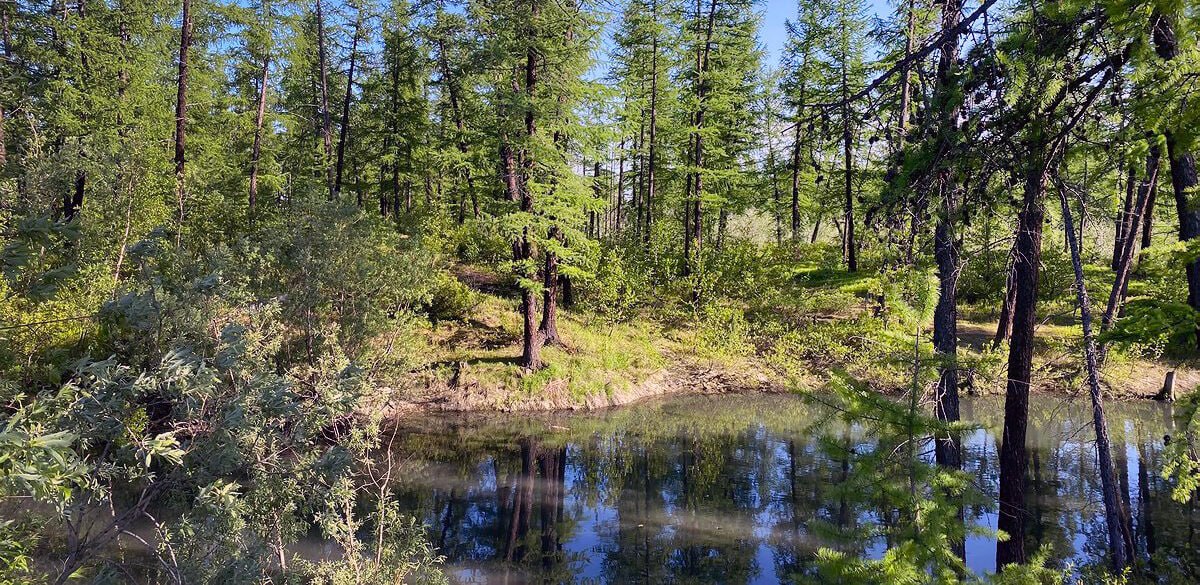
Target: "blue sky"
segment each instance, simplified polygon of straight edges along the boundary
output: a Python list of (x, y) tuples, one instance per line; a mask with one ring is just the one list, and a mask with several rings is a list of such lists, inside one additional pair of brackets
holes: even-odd
[[(779, 64), (779, 57), (786, 37), (785, 23), (786, 19), (795, 19), (797, 0), (765, 0), (762, 4), (760, 10), (765, 14), (760, 29), (760, 39), (767, 52), (766, 61), (768, 65), (773, 66)], [(865, 0), (869, 13), (873, 16), (885, 16), (893, 11), (887, 0)]]

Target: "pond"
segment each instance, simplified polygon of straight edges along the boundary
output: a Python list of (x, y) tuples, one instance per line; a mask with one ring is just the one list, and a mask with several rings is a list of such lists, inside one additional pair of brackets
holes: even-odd
[[(778, 583), (816, 575), (815, 553), (824, 547), (877, 559), (893, 543), (877, 529), (896, 518), (886, 502), (851, 489), (859, 455), (882, 447), (857, 425), (826, 425), (834, 413), (790, 395), (685, 397), (586, 414), (438, 415), (404, 420), (390, 450), (404, 477), (398, 490), (401, 507), (423, 520), (457, 583)], [(1102, 563), (1106, 540), (1087, 398), (1034, 396), (1030, 411), (1027, 551), (1050, 546), (1055, 567)], [(1110, 404), (1109, 421), (1120, 482), (1130, 514), (1139, 557), (1151, 557), (1163, 581), (1200, 582), (1200, 553), (1195, 548), (1198, 515), (1193, 505), (1171, 501), (1169, 485), (1160, 477), (1164, 436), (1172, 430), (1171, 406), (1154, 403)], [(963, 438), (964, 471), (972, 477), (976, 496), (964, 511), (970, 526), (995, 528), (998, 435), (1003, 419), (1002, 397), (963, 398), (962, 416), (982, 427)], [(977, 574), (994, 570), (995, 537), (983, 531), (967, 537), (966, 564)]]

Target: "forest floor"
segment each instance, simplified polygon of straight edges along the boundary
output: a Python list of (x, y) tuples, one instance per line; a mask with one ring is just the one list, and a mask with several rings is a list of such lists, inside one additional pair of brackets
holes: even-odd
[[(516, 365), (520, 352), (520, 322), (513, 285), (491, 272), (469, 265), (454, 269), (455, 276), (477, 293), (476, 303), (465, 319), (442, 322), (428, 329), (420, 367), (377, 380), (382, 389), (366, 407), (392, 416), (431, 411), (532, 411), (607, 408), (650, 398), (682, 394), (775, 393), (818, 389), (830, 382), (833, 371), (845, 371), (885, 393), (903, 393), (909, 373), (905, 365), (856, 364), (819, 359), (799, 368), (781, 368), (772, 355), (776, 348), (756, 344), (745, 352), (711, 352), (698, 338), (695, 327), (653, 314), (617, 323), (584, 311), (560, 310), (559, 326), (564, 345), (543, 348), (544, 369), (528, 374)], [(1175, 371), (1177, 396), (1200, 386), (1200, 363), (1146, 358), (1112, 352), (1102, 371), (1102, 381), (1112, 399), (1149, 399), (1158, 395), (1168, 371)], [(1039, 328), (1033, 380), (1034, 391), (1078, 395), (1085, 392), (1077, 329), (1063, 325), (1046, 324)], [(971, 365), (964, 376), (964, 392), (979, 394), (1004, 394), (1005, 352), (990, 349), (996, 322), (959, 319), (961, 356)]]

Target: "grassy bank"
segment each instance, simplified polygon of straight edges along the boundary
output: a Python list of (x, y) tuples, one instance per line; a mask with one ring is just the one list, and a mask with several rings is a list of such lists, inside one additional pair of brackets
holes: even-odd
[[(544, 348), (545, 368), (531, 372), (519, 367), (521, 325), (514, 284), (504, 276), (477, 265), (458, 265), (450, 272), (463, 289), (456, 313), (422, 326), (420, 360), (408, 370), (378, 372), (376, 382), (382, 390), (367, 398), (367, 408), (398, 414), (423, 411), (592, 409), (614, 406), (663, 395), (793, 391), (819, 389), (843, 372), (885, 394), (901, 394), (912, 387), (915, 358), (925, 371), (932, 367), (928, 329), (907, 330), (903, 307), (889, 307), (874, 278), (798, 267), (789, 279), (788, 294), (751, 302), (730, 300), (703, 308), (662, 305), (645, 306), (619, 320), (583, 305), (561, 310), (559, 324), (564, 343)], [(1177, 392), (1187, 392), (1200, 384), (1196, 359), (1167, 356), (1151, 347), (1123, 346), (1110, 352), (1101, 377), (1112, 399), (1150, 399), (1159, 393), (1167, 372), (1175, 371)], [(968, 307), (959, 323), (959, 360), (964, 392), (983, 395), (1004, 393), (1007, 346), (993, 343), (997, 324), (983, 307)], [(1038, 329), (1034, 390), (1066, 395), (1082, 392), (1081, 330), (1070, 313), (1050, 316)]]

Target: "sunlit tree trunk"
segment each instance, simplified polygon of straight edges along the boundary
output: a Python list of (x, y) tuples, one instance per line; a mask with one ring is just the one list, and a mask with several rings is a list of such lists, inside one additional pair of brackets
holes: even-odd
[(1079, 243), (1073, 230), (1072, 216), (1065, 193), (1060, 184), (1059, 195), (1064, 223), (1064, 231), (1067, 238), (1073, 266), (1075, 286), (1084, 342), (1084, 355), (1096, 442), (1109, 548), (1114, 572), (1118, 573), (1131, 564), (1133, 551), (1127, 548), (1122, 529), (1125, 517), (1115, 477), (1098, 371), (1099, 367), (1096, 343), (1092, 331), (1092, 320), (1090, 302), (1085, 284)]
[(265, 116), (270, 58), (269, 54), (263, 57), (256, 112), (254, 137), (251, 155), (248, 202), (248, 220), (251, 226), (254, 222), (257, 203), (258, 189), (258, 182), (264, 120)]

